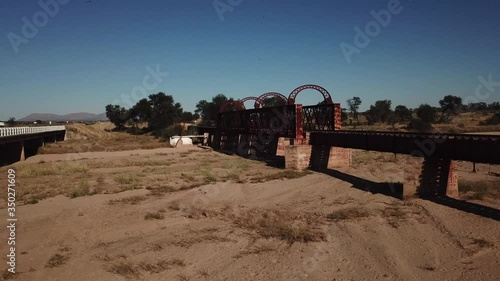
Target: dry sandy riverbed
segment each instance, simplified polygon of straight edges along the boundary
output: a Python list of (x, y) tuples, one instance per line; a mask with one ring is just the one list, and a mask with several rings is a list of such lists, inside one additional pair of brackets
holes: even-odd
[[(419, 199), (406, 201), (353, 188), (353, 184), (325, 174), (287, 172), (264, 163), (196, 148), (170, 149), (121, 152), (99, 152), (70, 155), (40, 155), (13, 166), (18, 172), (18, 201), (25, 204), (18, 208), (18, 274), (15, 280), (367, 280), (495, 280), (500, 274), (500, 225), (498, 221)], [(391, 155), (355, 152), (353, 167), (341, 172), (374, 182), (396, 182), (401, 179), (400, 164)], [(461, 163), (461, 175), (464, 179), (497, 183), (498, 179), (485, 175), (490, 166), (480, 166), (480, 173), (471, 175), (469, 163)], [(498, 198), (488, 193), (482, 202), (498, 208)], [(6, 228), (1, 228), (0, 237), (7, 237)], [(7, 167), (3, 167), (0, 171), (5, 176)], [(0, 205), (5, 206), (5, 193)], [(2, 253), (4, 266), (7, 254)]]

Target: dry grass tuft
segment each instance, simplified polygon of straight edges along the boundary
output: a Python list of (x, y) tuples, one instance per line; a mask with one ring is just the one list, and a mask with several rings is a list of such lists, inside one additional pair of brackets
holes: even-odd
[(198, 274), (206, 279), (209, 277), (209, 273), (208, 270), (204, 269), (203, 270), (199, 270), (198, 273)]
[(82, 173), (86, 173), (89, 171), (89, 167), (85, 163), (77, 162), (66, 162), (62, 163), (24, 163), (16, 165), (16, 169), (20, 176), (27, 178), (31, 177), (52, 176), (56, 175), (63, 176), (67, 176), (71, 174)]
[(160, 273), (167, 270), (171, 269), (175, 267), (182, 267), (186, 266), (185, 262), (180, 259), (173, 259), (169, 260), (160, 260), (153, 262), (147, 262), (145, 261), (141, 262), (136, 266), (129, 262), (124, 260), (119, 261), (108, 268), (108, 271), (115, 274), (123, 276), (128, 279), (132, 279), (137, 280), (140, 276), (142, 271), (154, 274)]
[(181, 205), (180, 201), (176, 200), (174, 201), (172, 201), (169, 206), (169, 209), (176, 211), (182, 210), (181, 209)]
[(181, 173), (181, 177), (184, 181), (188, 182), (192, 182), (196, 180), (195, 177), (186, 173)]
[(159, 273), (170, 269), (174, 267), (182, 267), (186, 266), (185, 262), (183, 260), (179, 259), (173, 259), (168, 261), (164, 260), (160, 260), (152, 263), (148, 262), (141, 262), (138, 267), (144, 271), (151, 273)]
[(157, 212), (150, 212), (146, 213), (145, 218), (144, 216), (145, 220), (160, 220), (165, 218), (163, 212), (159, 211)]
[(220, 214), (218, 212), (214, 210), (210, 210), (208, 209), (195, 206), (193, 206), (186, 210), (187, 216), (188, 218), (195, 219), (205, 218), (210, 217), (214, 217)]
[(135, 188), (139, 185), (140, 181), (140, 177), (138, 175), (134, 174), (119, 174), (114, 177), (115, 182), (116, 182), (122, 186), (122, 189), (131, 189)]
[(110, 267), (108, 271), (115, 274), (123, 276), (128, 279), (132, 279), (133, 278), (137, 279), (139, 276), (139, 272), (137, 268), (134, 265), (127, 261), (120, 261), (116, 263), (115, 263)]
[(341, 221), (352, 220), (362, 218), (366, 218), (370, 216), (370, 212), (366, 208), (362, 207), (348, 207), (350, 208), (346, 208), (335, 211), (327, 215), (327, 218), (334, 221)]
[(194, 245), (204, 243), (221, 243), (234, 242), (234, 241), (228, 238), (215, 235), (216, 234), (209, 233), (207, 234), (199, 234), (195, 236), (189, 237), (184, 237), (178, 240), (173, 241), (168, 243), (170, 245), (184, 248), (188, 248)]
[(190, 279), (190, 278), (183, 274), (178, 275), (175, 277), (177, 277), (179, 281), (189, 281)]
[(164, 194), (173, 192), (177, 191), (177, 189), (173, 187), (169, 186), (160, 186), (162, 187), (154, 188), (146, 188), (151, 191), (150, 192), (149, 195), (151, 196), (160, 197), (164, 196)]
[(408, 215), (403, 209), (396, 206), (391, 206), (383, 209), (381, 215), (382, 217), (386, 218), (389, 224), (390, 225), (395, 228), (398, 228), (401, 223), (407, 220), (408, 216)]
[(272, 174), (253, 178), (251, 180), (252, 183), (266, 182), (269, 181), (287, 179), (294, 179), (303, 177), (312, 173), (313, 172), (307, 171), (303, 171), (285, 170), (287, 171), (283, 171), (276, 173)]
[(486, 197), (490, 197), (496, 199), (500, 199), (500, 186), (497, 182), (487, 181), (475, 181), (459, 180), (459, 189), (460, 193), (464, 194), (462, 198), (469, 200), (482, 200), (486, 198)]
[(204, 180), (204, 184), (209, 184), (217, 182), (217, 178), (213, 171), (211, 170), (204, 170), (203, 172)]
[(476, 245), (480, 248), (482, 249), (485, 248), (490, 248), (494, 247), (494, 244), (490, 242), (483, 239), (472, 238), (472, 244)]
[(69, 257), (64, 255), (58, 254), (54, 254), (48, 261), (45, 267), (49, 268), (53, 268), (58, 267), (65, 264), (69, 259)]
[(239, 183), (241, 184), (246, 182), (245, 180), (241, 178), (241, 171), (229, 171), (226, 177), (225, 176), (225, 180), (229, 180), (235, 182), (235, 183)]
[(90, 186), (88, 182), (86, 180), (82, 180), (77, 187), (74, 188), (69, 192), (68, 197), (73, 198), (75, 198), (89, 195), (93, 195), (93, 194), (90, 190)]
[(247, 255), (257, 255), (269, 252), (274, 252), (278, 249), (276, 247), (270, 244), (262, 244), (264, 245), (259, 245), (247, 250), (240, 252), (237, 256), (236, 254), (235, 258), (240, 258)]
[(233, 223), (239, 227), (255, 231), (264, 238), (277, 238), (285, 241), (291, 244), (298, 242), (304, 243), (311, 242), (325, 241), (325, 233), (319, 229), (320, 223), (319, 218), (316, 216), (305, 214), (298, 214), (290, 211), (276, 210), (268, 210), (252, 209), (232, 216)]
[(108, 203), (111, 205), (122, 204), (126, 204), (135, 205), (141, 202), (146, 200), (148, 198), (145, 196), (130, 196), (132, 197), (127, 197), (120, 199), (114, 199), (109, 201)]

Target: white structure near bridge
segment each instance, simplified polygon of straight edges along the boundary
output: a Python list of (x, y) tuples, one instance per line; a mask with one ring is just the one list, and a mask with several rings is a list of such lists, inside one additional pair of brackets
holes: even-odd
[(42, 127), (14, 127), (0, 128), (0, 137), (16, 136), (26, 134), (33, 134), (58, 131), (63, 131), (65, 130), (65, 126), (44, 126)]

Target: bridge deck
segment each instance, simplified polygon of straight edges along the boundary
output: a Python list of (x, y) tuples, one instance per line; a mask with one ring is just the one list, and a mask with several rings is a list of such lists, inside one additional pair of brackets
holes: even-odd
[(44, 126), (40, 127), (20, 127), (4, 128), (0, 128), (0, 144), (4, 144), (8, 143), (34, 139), (55, 134), (59, 134), (66, 131), (65, 126)]
[(415, 133), (386, 132), (374, 131), (356, 131), (338, 130), (340, 131), (322, 132), (311, 132), (310, 141), (311, 145), (320, 145), (340, 147), (393, 153), (406, 154), (422, 157), (444, 158), (454, 160), (459, 160), (482, 163), (500, 164), (500, 136), (496, 135), (462, 134), (437, 134)]

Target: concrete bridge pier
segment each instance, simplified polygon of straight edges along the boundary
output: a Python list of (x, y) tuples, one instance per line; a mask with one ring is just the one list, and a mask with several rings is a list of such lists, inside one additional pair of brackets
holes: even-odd
[(453, 197), (457, 198), (459, 194), (458, 185), (458, 174), (456, 170), (456, 162), (449, 159), (435, 158), (419, 158), (410, 156), (406, 156), (405, 160), (404, 171), (403, 196), (405, 199), (417, 195), (424, 197), (443, 196)]
[(24, 145), (25, 158), (28, 158), (37, 154), (40, 147), (43, 147), (44, 143), (43, 138), (38, 138), (40, 139), (34, 139), (26, 140), (25, 139), (23, 147)]
[(1, 160), (0, 166), (13, 164), (14, 163), (19, 161), (23, 161), (27, 158), (25, 157), (24, 142), (22, 141), (18, 142), (15, 142), (3, 144), (0, 144), (0, 155), (2, 155)]

